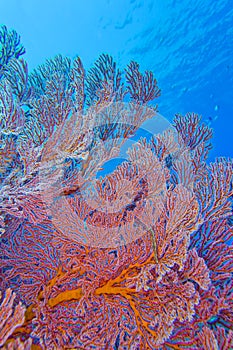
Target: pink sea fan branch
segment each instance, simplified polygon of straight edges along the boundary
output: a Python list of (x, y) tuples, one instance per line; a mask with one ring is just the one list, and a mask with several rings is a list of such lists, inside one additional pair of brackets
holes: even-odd
[[(3, 346), (6, 341), (16, 328), (20, 326), (24, 323), (25, 317), (24, 319), (25, 308), (20, 301), (14, 308), (13, 305), (16, 295), (12, 290), (8, 288), (5, 293), (5, 297), (2, 300), (0, 308), (0, 346)], [(1, 298), (1, 294), (0, 292), (0, 296)]]

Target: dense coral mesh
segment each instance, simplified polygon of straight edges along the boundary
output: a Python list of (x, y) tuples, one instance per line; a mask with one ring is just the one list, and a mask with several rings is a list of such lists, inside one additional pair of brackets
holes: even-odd
[(101, 55), (89, 72), (85, 72), (83, 64), (79, 57), (72, 61), (59, 55), (28, 75), (27, 63), (20, 57), (24, 52), (17, 34), (3, 27), (0, 32), (3, 49), (0, 64), (0, 110), (1, 148), (0, 176), (1, 272), (0, 345), (5, 349), (215, 349), (229, 349), (233, 347), (232, 234), (232, 186), (233, 164), (231, 159), (220, 158), (210, 165), (206, 164), (212, 131), (201, 123), (199, 116), (194, 113), (175, 116), (174, 125), (160, 133), (139, 139), (129, 148), (127, 158), (108, 175), (96, 177), (104, 163), (117, 157), (126, 141), (133, 136), (144, 121), (153, 118), (154, 123), (159, 121), (157, 106), (153, 106), (154, 99), (161, 94), (152, 72), (141, 73), (137, 62), (131, 62), (122, 74), (110, 55)]

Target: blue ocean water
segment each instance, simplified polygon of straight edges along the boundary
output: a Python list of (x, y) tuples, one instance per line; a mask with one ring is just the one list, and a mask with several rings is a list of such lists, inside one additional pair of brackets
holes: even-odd
[(210, 154), (210, 161), (217, 156), (226, 156), (233, 157), (232, 137), (233, 133), (233, 0), (198, 0), (194, 1), (186, 0), (89, 0), (0, 0), (0, 24), (4, 24), (10, 29), (15, 29), (21, 36), (21, 40), (27, 51), (25, 57), (31, 70), (40, 64), (60, 53), (72, 57), (79, 55), (88, 69), (94, 61), (102, 52), (112, 54), (122, 69), (131, 59), (138, 61), (142, 69), (152, 70), (157, 78), (159, 86), (162, 90), (162, 96), (158, 99), (159, 111), (165, 118), (171, 120), (176, 113), (195, 112), (202, 115), (204, 121), (212, 126), (214, 130), (213, 149)]

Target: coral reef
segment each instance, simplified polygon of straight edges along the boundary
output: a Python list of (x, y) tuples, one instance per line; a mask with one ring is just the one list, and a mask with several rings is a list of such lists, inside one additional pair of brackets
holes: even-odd
[(0, 223), (1, 227), (0, 248), (0, 287), (5, 297), (1, 304), (1, 344), (4, 349), (147, 349), (233, 349), (233, 309), (232, 198), (233, 160), (219, 157), (213, 164), (207, 162), (212, 130), (201, 123), (201, 118), (193, 112), (184, 116), (176, 115), (170, 128), (150, 137), (142, 137), (128, 149), (127, 158), (106, 176), (97, 176), (105, 163), (118, 156), (124, 143), (133, 137), (144, 121), (152, 118), (155, 124), (159, 118), (154, 100), (161, 94), (152, 72), (141, 73), (138, 63), (132, 61), (123, 72), (118, 69), (112, 57), (103, 53), (87, 73), (79, 56), (72, 61), (59, 55), (29, 74), (26, 62), (20, 57), (24, 52), (17, 34), (3, 27), (0, 34), (2, 48), (0, 68), (0, 131), (1, 145), (0, 182)]

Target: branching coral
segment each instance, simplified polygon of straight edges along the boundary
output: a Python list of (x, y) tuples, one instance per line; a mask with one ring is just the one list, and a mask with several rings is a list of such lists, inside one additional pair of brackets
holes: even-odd
[(4, 70), (13, 57), (17, 59), (26, 52), (24, 48), (20, 42), (20, 37), (16, 32), (15, 30), (9, 31), (6, 26), (2, 26), (0, 29), (0, 81), (3, 75), (4, 77)]
[[(19, 302), (15, 307), (13, 306), (16, 296), (9, 287), (5, 292), (5, 296), (2, 300), (0, 307), (0, 346), (3, 346), (3, 349), (8, 350), (14, 349), (29, 350), (31, 347), (32, 339), (28, 339), (26, 342), (21, 342), (19, 338), (13, 340), (8, 343), (7, 341), (9, 337), (13, 334), (16, 329), (24, 323), (25, 319), (25, 307)], [(0, 292), (0, 298), (2, 296)]]
[(137, 63), (131, 62), (123, 73), (118, 69), (112, 57), (102, 54), (90, 71), (86, 72), (79, 56), (74, 61), (58, 56), (41, 66), (28, 77), (27, 64), (15, 55), (9, 63), (1, 82), (1, 192), (0, 221), (2, 225), (0, 250), (1, 262), (1, 289), (7, 292), (11, 287), (26, 306), (25, 317), (7, 334), (5, 348), (59, 349), (226, 349), (232, 347), (233, 307), (232, 272), (232, 185), (233, 163), (230, 159), (220, 158), (208, 165), (207, 159), (212, 131), (200, 123), (200, 117), (194, 113), (176, 116), (172, 127), (152, 137), (141, 138), (128, 149), (127, 157), (110, 173), (102, 177), (98, 175), (104, 164), (120, 154), (122, 148), (146, 120), (153, 117), (155, 124), (159, 119), (157, 108), (148, 105), (161, 93), (152, 72), (141, 73)]

